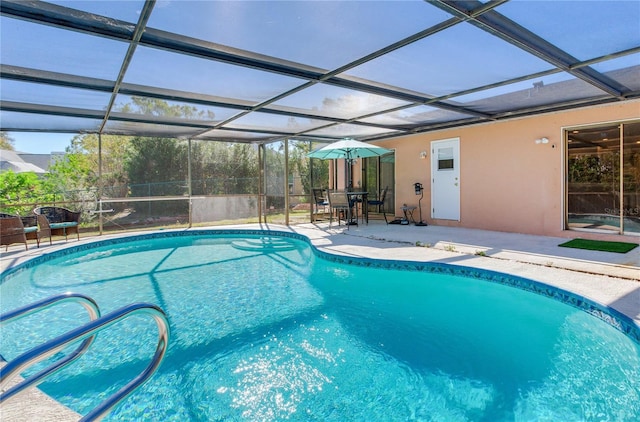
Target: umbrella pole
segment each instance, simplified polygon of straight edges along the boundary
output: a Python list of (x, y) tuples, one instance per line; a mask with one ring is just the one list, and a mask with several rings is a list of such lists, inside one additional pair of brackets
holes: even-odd
[(348, 191), (350, 188), (350, 167), (349, 160), (347, 159), (345, 159), (345, 170), (344, 168), (345, 174), (345, 191)]
[[(353, 182), (352, 169), (353, 161), (351, 155), (351, 150), (346, 150), (346, 157), (345, 162), (346, 166), (345, 173), (346, 179), (345, 184), (346, 188), (344, 189), (348, 192), (353, 190)], [(346, 223), (348, 225), (358, 225), (357, 208), (357, 203), (353, 201), (353, 207), (356, 215), (355, 220), (353, 218), (353, 214), (351, 214), (351, 220)], [(349, 205), (350, 207), (352, 205), (350, 202)]]
[(352, 168), (351, 151), (347, 149), (346, 153), (345, 166), (346, 164), (345, 173), (346, 178), (345, 185), (345, 190), (347, 191), (352, 190)]

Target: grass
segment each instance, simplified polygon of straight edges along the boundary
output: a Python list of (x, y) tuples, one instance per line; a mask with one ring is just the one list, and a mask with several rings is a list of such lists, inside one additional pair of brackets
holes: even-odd
[(598, 251), (621, 253), (626, 253), (639, 246), (637, 243), (591, 240), (578, 238), (558, 245), (561, 247), (565, 247)]

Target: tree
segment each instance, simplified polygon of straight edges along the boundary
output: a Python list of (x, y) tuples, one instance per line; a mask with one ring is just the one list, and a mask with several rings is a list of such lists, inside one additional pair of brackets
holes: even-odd
[(256, 180), (258, 176), (257, 149), (254, 145), (246, 144), (236, 144), (224, 142), (196, 141), (192, 143), (191, 157), (192, 161), (192, 168), (193, 190), (194, 194), (214, 195), (219, 194), (242, 194), (257, 193), (257, 185)]
[[(174, 139), (162, 138), (135, 137), (130, 142), (131, 153), (125, 163), (129, 180), (131, 195), (140, 197), (153, 196), (171, 196), (182, 195), (186, 194), (187, 174), (187, 145), (185, 141), (181, 141)], [(167, 205), (162, 212), (180, 209), (182, 205), (177, 205), (177, 208), (172, 205)], [(135, 203), (136, 208), (140, 208), (141, 203)]]
[[(97, 194), (95, 186), (97, 182), (97, 174), (92, 164), (87, 155), (79, 153), (66, 153), (65, 155), (57, 158), (53, 162), (49, 167), (48, 171), (43, 177), (47, 190), (58, 200), (73, 202), (72, 208), (79, 211), (90, 211), (95, 210), (96, 206)], [(85, 221), (93, 218), (93, 214), (87, 213), (82, 217)]]
[(228, 171), (227, 175), (233, 175), (233, 182), (230, 193), (243, 194), (258, 193), (258, 182), (259, 170), (257, 149), (255, 146), (247, 144), (233, 144), (228, 147), (230, 150), (230, 154), (228, 162)]
[[(275, 142), (270, 144), (266, 145), (265, 152), (265, 192), (268, 196), (277, 197), (284, 197), (284, 166), (285, 162), (284, 151), (284, 142)], [(273, 205), (268, 203), (267, 205)]]
[(15, 149), (14, 145), (16, 141), (12, 138), (5, 132), (0, 131), (0, 149), (14, 151)]
[(79, 153), (66, 153), (65, 155), (54, 160), (49, 167), (49, 171), (42, 176), (47, 182), (49, 187), (55, 192), (61, 193), (66, 200), (73, 199), (69, 196), (73, 196), (72, 192), (82, 190), (95, 186), (97, 179), (97, 175), (93, 166), (87, 155)]
[(609, 152), (596, 155), (587, 154), (575, 155), (569, 158), (568, 163), (568, 183), (583, 184), (599, 185), (598, 189), (604, 188), (616, 191), (619, 184), (619, 151)]
[(46, 185), (34, 172), (30, 172), (16, 173), (11, 170), (0, 173), (0, 200), (2, 208), (6, 212), (25, 215), (29, 213), (33, 207), (30, 205), (14, 205), (19, 203), (27, 204), (31, 203), (51, 201), (53, 197)]
[(215, 112), (208, 110), (200, 110), (196, 107), (192, 106), (177, 104), (172, 105), (163, 100), (136, 96), (132, 96), (132, 102), (119, 107), (118, 110), (124, 113), (141, 114), (154, 116), (173, 117), (195, 120), (215, 120)]
[(312, 160), (307, 157), (312, 148), (311, 142), (307, 141), (291, 141), (289, 148), (289, 162), (290, 172), (299, 176), (305, 193), (310, 193), (312, 188), (316, 187), (321, 188), (327, 187), (329, 176), (329, 162), (326, 160)]
[(81, 154), (86, 157), (88, 164), (92, 171), (92, 177), (94, 180), (92, 186), (97, 186), (97, 180), (99, 169), (99, 158), (98, 154), (101, 148), (102, 154), (102, 174), (101, 185), (103, 188), (103, 196), (108, 197), (125, 197), (127, 194), (128, 175), (125, 165), (130, 153), (130, 138), (125, 136), (109, 135), (103, 135), (100, 149), (99, 145), (99, 137), (95, 134), (86, 134), (77, 136), (72, 139), (70, 147), (67, 148), (67, 153)]

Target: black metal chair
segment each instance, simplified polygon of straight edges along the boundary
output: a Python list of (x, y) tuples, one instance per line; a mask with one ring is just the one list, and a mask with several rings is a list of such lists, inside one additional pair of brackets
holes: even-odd
[(379, 197), (376, 199), (371, 199), (367, 201), (367, 205), (375, 206), (379, 206), (379, 212), (380, 210), (383, 214), (384, 219), (386, 224), (389, 224), (386, 215), (385, 207), (384, 204), (388, 188), (389, 187), (385, 187), (381, 192)]

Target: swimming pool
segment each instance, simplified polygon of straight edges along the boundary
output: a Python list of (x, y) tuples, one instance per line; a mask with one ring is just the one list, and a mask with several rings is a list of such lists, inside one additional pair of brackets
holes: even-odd
[[(600, 229), (614, 231), (618, 232), (620, 228), (620, 219), (619, 215), (603, 214), (568, 213), (568, 223), (570, 227), (592, 229)], [(628, 233), (640, 233), (640, 219), (636, 216), (624, 216), (624, 231)]]
[[(418, 420), (634, 420), (640, 412), (640, 336), (636, 326), (622, 315), (563, 291), (520, 278), (497, 273), (447, 265), (337, 257), (315, 250), (303, 237), (286, 232), (227, 231), (162, 232), (87, 245), (44, 256), (4, 274), (0, 288), (3, 311), (64, 291), (82, 292), (95, 298), (104, 313), (132, 302), (152, 302), (166, 310), (172, 331), (168, 354), (156, 375), (110, 414), (105, 420), (365, 420), (369, 421)], [(75, 410), (84, 414), (147, 365), (155, 347), (157, 334), (149, 320), (132, 318), (119, 324), (109, 335), (100, 334), (89, 353), (40, 388)], [(86, 319), (83, 310), (72, 304), (3, 328), (0, 352), (8, 360), (21, 351)]]

